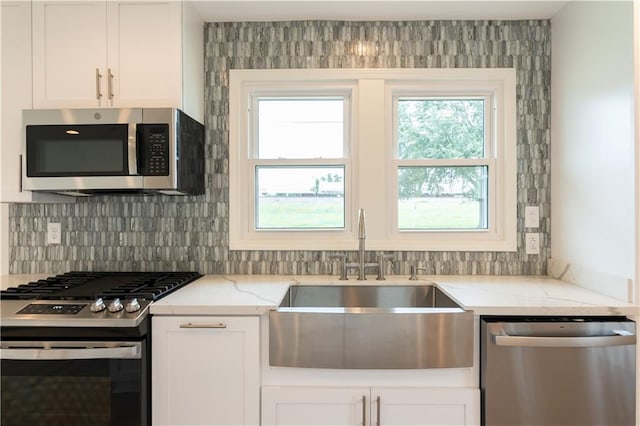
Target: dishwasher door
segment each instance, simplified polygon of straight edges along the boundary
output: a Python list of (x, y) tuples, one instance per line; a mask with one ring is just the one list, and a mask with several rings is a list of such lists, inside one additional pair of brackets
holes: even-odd
[(636, 329), (634, 322), (623, 317), (566, 317), (560, 318), (538, 317), (483, 317), (481, 325), (481, 362), (482, 424), (486, 426), (550, 426), (591, 425), (610, 426), (635, 425)]

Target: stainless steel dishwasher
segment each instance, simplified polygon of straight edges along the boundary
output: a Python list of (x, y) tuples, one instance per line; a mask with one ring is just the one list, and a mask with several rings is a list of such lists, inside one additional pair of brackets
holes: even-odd
[(483, 317), (481, 325), (481, 364), (482, 424), (486, 426), (548, 426), (591, 425), (610, 426), (635, 425), (636, 331), (635, 322), (623, 317)]

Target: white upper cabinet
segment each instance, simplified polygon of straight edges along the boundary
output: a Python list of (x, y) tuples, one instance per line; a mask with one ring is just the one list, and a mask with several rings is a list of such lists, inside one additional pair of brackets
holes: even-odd
[[(107, 85), (106, 93), (108, 101), (119, 107), (154, 106), (182, 106), (181, 45), (181, 4), (176, 1), (171, 2), (148, 4), (122, 2), (108, 3), (107, 10), (107, 70), (106, 81), (112, 83)], [(113, 73), (111, 77), (109, 70)]]
[(35, 108), (60, 107), (85, 107), (108, 106), (105, 91), (105, 74), (107, 70), (106, 51), (107, 40), (106, 23), (106, 2), (76, 2), (72, 3), (50, 2), (33, 2), (33, 99)]
[(22, 118), (22, 109), (32, 109), (32, 96), (31, 59), (32, 55), (31, 44), (31, 3), (23, 1), (4, 1), (0, 4), (2, 8), (1, 15), (1, 76), (2, 80), (1, 107), (0, 178), (0, 202), (73, 202), (73, 198), (50, 194), (42, 194), (29, 191), (22, 191), (21, 184), (21, 172), (23, 139)]
[[(179, 107), (197, 119), (202, 120), (202, 89), (198, 93), (197, 86), (202, 87), (203, 22), (195, 17), (191, 5), (176, 1), (101, 1), (55, 1), (33, 2), (33, 108), (120, 107)], [(185, 93), (196, 94), (197, 99), (185, 98)]]

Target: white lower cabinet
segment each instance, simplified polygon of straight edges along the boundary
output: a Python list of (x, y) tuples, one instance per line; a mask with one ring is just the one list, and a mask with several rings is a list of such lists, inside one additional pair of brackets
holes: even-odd
[(480, 424), (480, 390), (473, 388), (413, 388), (391, 387), (294, 387), (264, 386), (262, 390), (262, 426), (304, 426), (308, 425), (341, 426), (363, 426), (374, 425), (378, 426), (445, 425), (463, 426)]
[(290, 426), (319, 425), (329, 426), (340, 425), (363, 425), (363, 415), (368, 425), (369, 415), (370, 388), (346, 387), (279, 387), (263, 386), (262, 391), (262, 426), (286, 425)]
[(227, 426), (259, 424), (260, 401), (259, 348), (259, 317), (167, 316), (152, 316), (152, 422), (154, 426), (221, 425)]
[(467, 388), (384, 388), (372, 388), (371, 393), (372, 400), (371, 404), (372, 424), (405, 426), (416, 425), (426, 426), (445, 425), (458, 426), (480, 425), (480, 389)]

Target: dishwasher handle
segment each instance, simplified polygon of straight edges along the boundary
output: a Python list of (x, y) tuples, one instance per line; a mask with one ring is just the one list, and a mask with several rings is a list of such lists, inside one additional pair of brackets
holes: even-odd
[(504, 332), (500, 334), (491, 333), (492, 342), (497, 346), (526, 347), (602, 347), (613, 346), (636, 345), (636, 335), (623, 330), (619, 331), (614, 331), (615, 335), (574, 337), (560, 336), (515, 336), (509, 335)]

